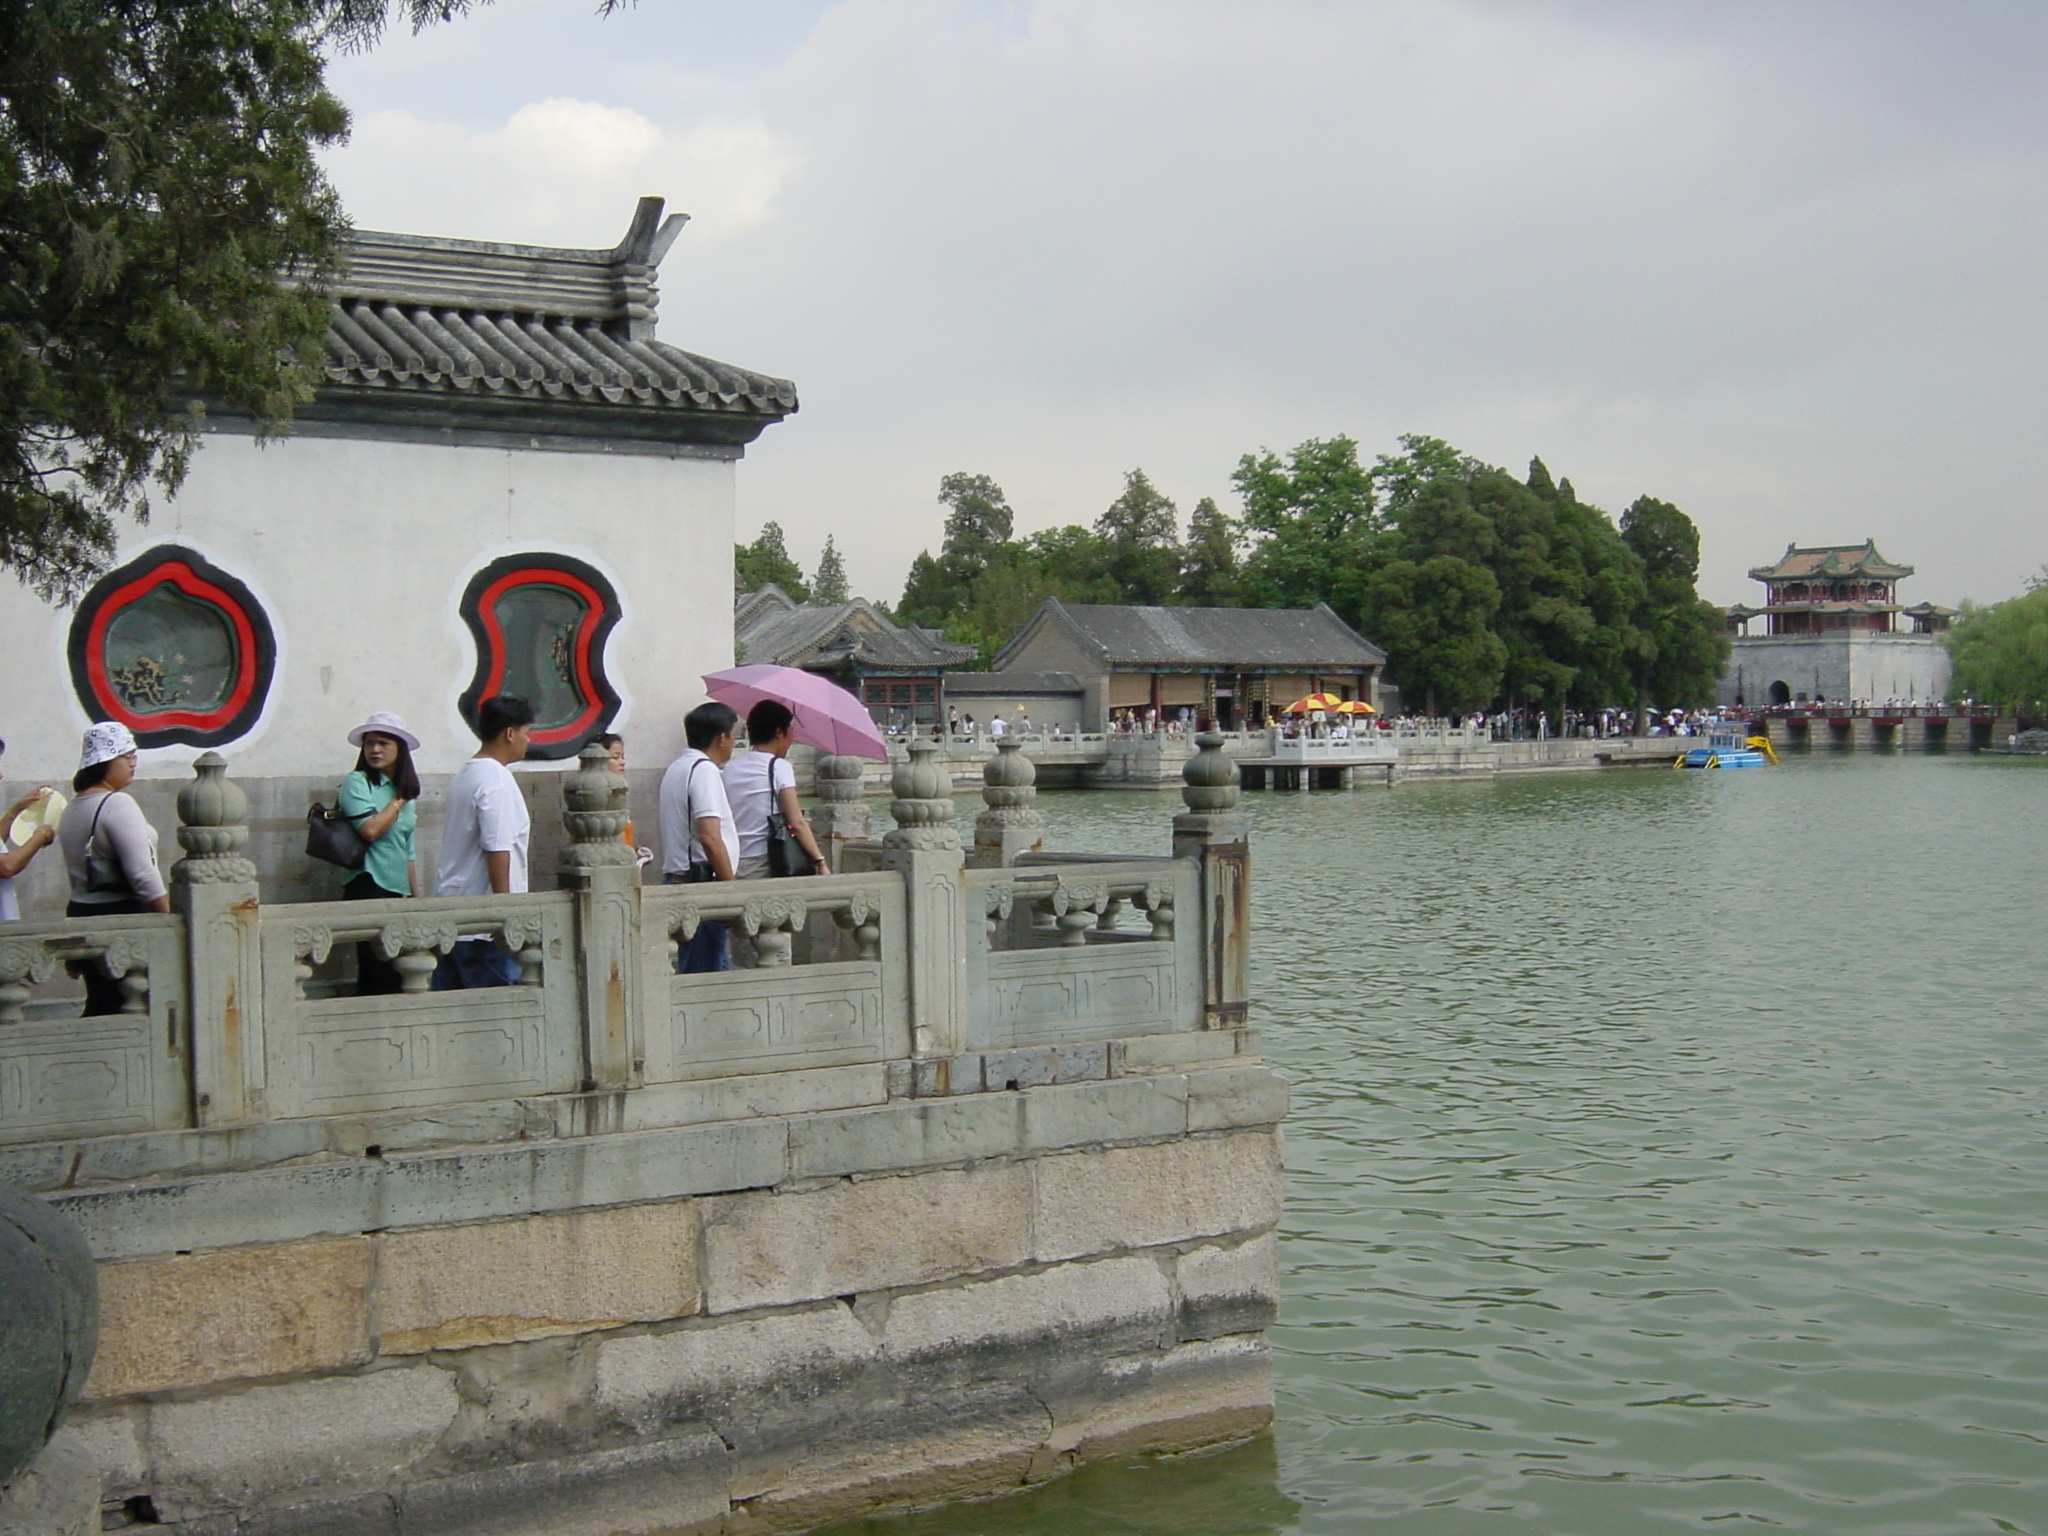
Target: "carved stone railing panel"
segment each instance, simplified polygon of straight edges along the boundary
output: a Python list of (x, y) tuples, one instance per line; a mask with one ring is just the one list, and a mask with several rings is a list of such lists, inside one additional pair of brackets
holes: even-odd
[[(185, 923), (177, 916), (150, 914), (75, 920), (8, 924), (0, 944), (0, 1143), (188, 1128), (193, 1122), (188, 1072), (190, 1043), (185, 974)], [(88, 964), (121, 981), (124, 1010), (109, 1016), (78, 1018), (66, 970)]]
[[(646, 888), (643, 893), (642, 988), (646, 997), (667, 999), (667, 1009), (649, 1014), (641, 1072), (647, 1083), (887, 1060), (909, 1054), (903, 881), (892, 873), (879, 873)], [(676, 946), (715, 920), (750, 938), (757, 965), (724, 973), (676, 975)]]
[[(575, 898), (567, 892), (548, 892), (499, 897), (456, 897), (268, 907), (260, 915), (270, 1113), (278, 1119), (573, 1091), (582, 1082), (584, 1053), (575, 953)], [(403, 991), (394, 996), (307, 998), (305, 982), (329, 951), (366, 941), (401, 972)], [(485, 937), (519, 961), (522, 985), (434, 993), (430, 988), (436, 964), (461, 938)]]
[[(968, 897), (984, 919), (970, 926), (967, 960), (969, 994), (977, 1000), (968, 1045), (977, 1050), (1041, 1045), (1202, 1027), (1202, 965), (1197, 936), (1175, 922), (1179, 907), (1199, 902), (1200, 868), (1193, 860), (1087, 861), (1061, 866), (1040, 855), (1017, 869), (971, 871)], [(1145, 927), (1117, 921), (1126, 910), (1145, 914)]]

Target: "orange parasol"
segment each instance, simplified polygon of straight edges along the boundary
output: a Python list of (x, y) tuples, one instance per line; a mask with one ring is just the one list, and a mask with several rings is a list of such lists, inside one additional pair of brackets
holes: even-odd
[(1294, 714), (1318, 711), (1335, 712), (1341, 709), (1345, 702), (1337, 696), (1329, 693), (1313, 693), (1289, 705), (1284, 712)]

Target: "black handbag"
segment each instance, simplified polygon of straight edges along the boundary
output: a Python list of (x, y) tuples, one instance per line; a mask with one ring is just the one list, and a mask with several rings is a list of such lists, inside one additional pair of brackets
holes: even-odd
[(768, 775), (769, 806), (766, 818), (766, 858), (770, 877), (808, 876), (817, 873), (817, 865), (804, 850), (790, 829), (786, 818), (779, 808), (778, 792), (775, 785), (775, 763), (771, 763)]
[(351, 819), (337, 808), (331, 809), (316, 801), (307, 813), (306, 855), (351, 871), (361, 870), (369, 845), (362, 837)]

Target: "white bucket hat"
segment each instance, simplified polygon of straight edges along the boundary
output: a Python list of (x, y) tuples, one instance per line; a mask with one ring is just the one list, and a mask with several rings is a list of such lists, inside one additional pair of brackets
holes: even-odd
[(394, 713), (380, 711), (371, 713), (363, 723), (351, 729), (347, 737), (349, 744), (360, 748), (364, 735), (373, 733), (385, 735), (403, 743), (409, 751), (417, 751), (420, 746), (420, 739), (407, 729), (400, 717)]
[(83, 770), (138, 751), (138, 747), (132, 731), (126, 726), (117, 722), (104, 721), (93, 724), (84, 734), (79, 769)]

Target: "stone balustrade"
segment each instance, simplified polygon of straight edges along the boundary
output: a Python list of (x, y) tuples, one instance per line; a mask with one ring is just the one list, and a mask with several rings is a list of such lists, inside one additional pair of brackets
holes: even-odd
[[(972, 848), (963, 848), (948, 776), (932, 741), (913, 741), (894, 771), (893, 830), (868, 841), (859, 775), (828, 759), (841, 872), (824, 877), (678, 886), (646, 884), (618, 836), (626, 820), (625, 786), (593, 748), (563, 783), (565, 845), (555, 889), (518, 895), (264, 904), (244, 848), (246, 799), (216, 754), (203, 755), (179, 800), (181, 859), (172, 872), (173, 914), (13, 923), (0, 938), (0, 1145), (99, 1135), (201, 1131), (270, 1122), (651, 1089), (723, 1078), (1094, 1042), (1242, 1023), (1242, 989), (1203, 950), (1218, 884), (1241, 885), (1242, 826), (1227, 815), (1237, 793), (1218, 735), (1190, 743), (1187, 797), (1197, 828), (1176, 827), (1176, 859), (1045, 856), (1029, 758), (1011, 741), (989, 762)], [(434, 992), (436, 962), (465, 937), (486, 937), (518, 962), (518, 986)], [(676, 975), (676, 948), (710, 921), (729, 925), (738, 969), (718, 974)], [(84, 965), (120, 977), (128, 1003), (118, 1015), (78, 1019), (67, 969)], [(354, 995), (356, 945), (390, 960), (403, 980), (397, 995)], [(1227, 927), (1243, 925), (1242, 903), (1227, 903)]]

